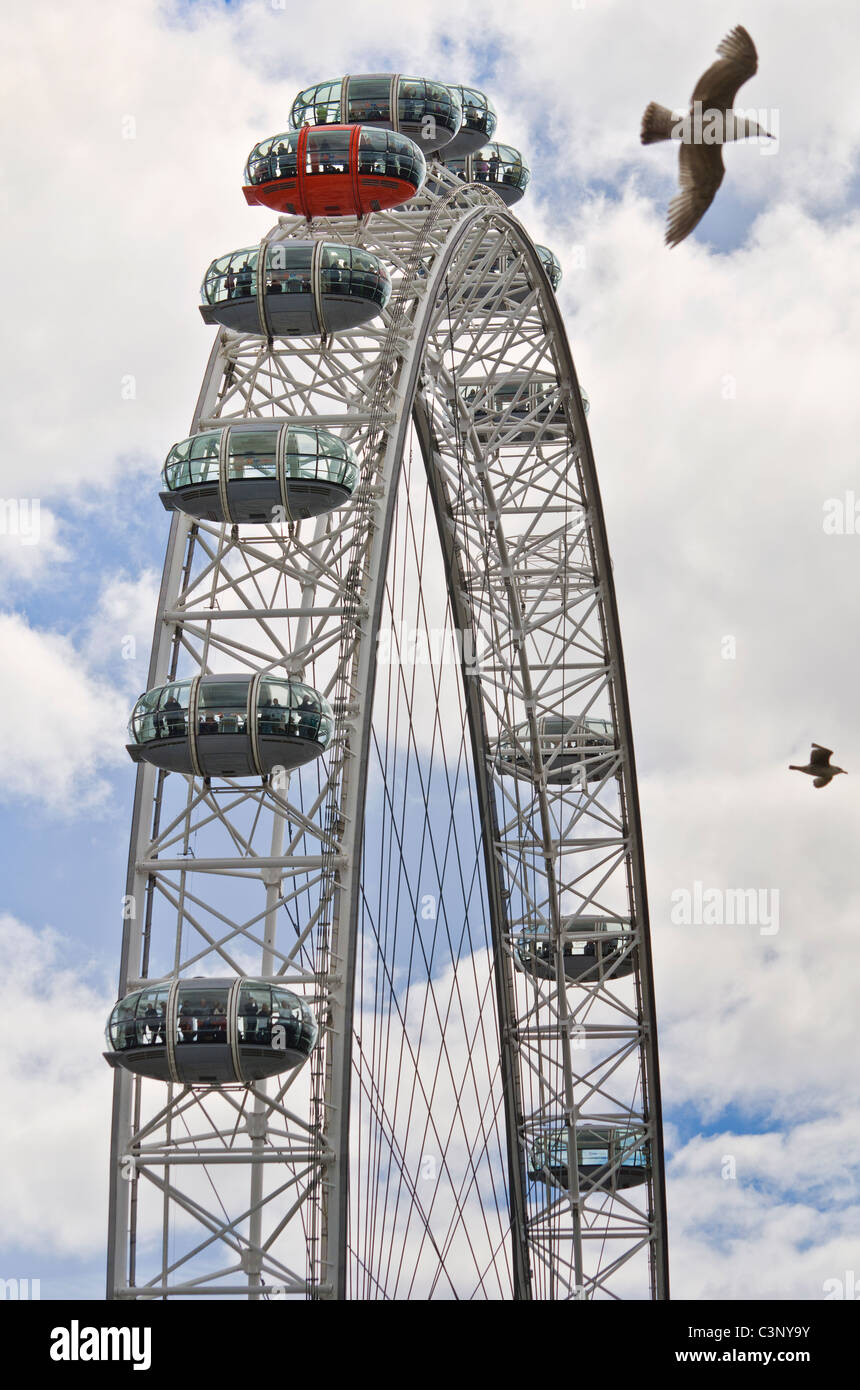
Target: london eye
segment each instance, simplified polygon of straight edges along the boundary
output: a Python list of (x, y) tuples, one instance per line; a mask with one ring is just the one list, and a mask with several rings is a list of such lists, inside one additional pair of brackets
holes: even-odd
[(287, 130), (264, 135), (249, 153), (243, 184), (249, 220), (268, 214), (243, 248), (216, 248), (203, 276), (201, 315), (217, 332), (186, 439), (166, 442), (160, 495), (170, 521), (147, 685), (130, 714), (128, 752), (137, 769), (117, 1002), (108, 1021), (105, 1056), (114, 1073), (107, 1297), (114, 1299), (667, 1299), (668, 1276), (658, 1054), (645, 875), (630, 714), (610, 557), (582, 394), (555, 293), (563, 268), (552, 251), (534, 244), (515, 212), (531, 181), (525, 155), (497, 138), (494, 104), (479, 90), (395, 73), (321, 81), (296, 95)]

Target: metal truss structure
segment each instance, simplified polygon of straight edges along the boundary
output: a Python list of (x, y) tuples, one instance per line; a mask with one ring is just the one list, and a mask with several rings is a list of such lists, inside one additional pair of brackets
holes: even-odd
[[(309, 236), (366, 247), (385, 260), (396, 286), (385, 313), (367, 326), (326, 339), (265, 339), (219, 330), (194, 416), (193, 431), (236, 420), (314, 421), (348, 440), (361, 462), (360, 483), (346, 506), (314, 522), (229, 527), (172, 515), (148, 683), (226, 671), (296, 675), (324, 693), (334, 708), (336, 731), (324, 757), (299, 771), (263, 779), (202, 779), (138, 765), (119, 993), (147, 980), (234, 974), (276, 978), (307, 999), (322, 1029), (307, 1066), (267, 1084), (181, 1087), (116, 1073), (112, 1144), (108, 1298), (462, 1298), (571, 1299), (668, 1297), (660, 1103), (648, 919), (630, 722), (609, 554), (582, 400), (556, 300), (528, 234), (487, 186), (464, 184), (435, 162), (427, 189), (403, 208), (361, 219), (280, 219), (267, 241)], [(574, 1146), (582, 1125), (622, 1127), (647, 1166), (647, 1182), (628, 1188), (618, 1181), (621, 1159), (584, 1184)], [(622, 933), (623, 952), (590, 984), (565, 977), (565, 951), (608, 920)], [(605, 719), (612, 738), (576, 759), (546, 731)], [(569, 1161), (554, 1170), (539, 1158), (547, 1133), (563, 1135)], [(542, 972), (526, 968), (522, 941), (547, 942)], [(429, 648), (441, 628), (457, 658), (441, 662)]]

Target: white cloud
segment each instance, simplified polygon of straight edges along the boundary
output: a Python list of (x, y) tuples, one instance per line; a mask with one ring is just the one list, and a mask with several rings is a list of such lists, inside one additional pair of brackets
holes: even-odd
[(90, 663), (104, 671), (109, 671), (117, 684), (135, 696), (145, 683), (160, 582), (154, 571), (147, 569), (134, 577), (122, 572), (107, 577), (101, 590), (97, 607), (90, 622), (85, 642), (85, 652)]
[(102, 773), (124, 760), (123, 733), (128, 714), (125, 700), (106, 682), (92, 676), (68, 638), (34, 628), (20, 615), (4, 614), (0, 616), (0, 648), (4, 653), (4, 678), (0, 687), (0, 755), (3, 765), (2, 799), (39, 802), (60, 815), (96, 809), (108, 791)]
[(63, 539), (64, 526), (51, 509), (42, 506), (39, 498), (7, 498), (0, 500), (0, 578), (4, 582), (23, 583), (32, 587), (40, 587), (47, 583), (55, 572), (53, 566), (65, 564), (72, 556)]
[(0, 918), (4, 969), (0, 987), (0, 1093), (4, 1122), (0, 1136), (0, 1223), (8, 1268), (9, 1251), (24, 1250), (30, 1256), (61, 1254), (85, 1255), (103, 1249), (106, 1227), (111, 1075), (101, 1056), (105, 1022), (113, 1000), (106, 981), (95, 983), (87, 963), (69, 962), (70, 943), (49, 927), (39, 931), (4, 913)]
[(858, 1143), (857, 1113), (850, 1117), (800, 1125), (786, 1134), (776, 1131), (751, 1135), (726, 1133), (692, 1141), (672, 1157), (669, 1164), (669, 1228), (673, 1293), (676, 1298), (725, 1300), (776, 1299), (820, 1300), (828, 1296), (827, 1281), (845, 1279), (849, 1270), (860, 1271), (860, 1205), (856, 1183), (849, 1171)]

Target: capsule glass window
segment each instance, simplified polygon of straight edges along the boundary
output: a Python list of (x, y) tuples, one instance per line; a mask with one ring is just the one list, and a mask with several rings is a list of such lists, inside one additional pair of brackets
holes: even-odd
[(492, 171), (496, 160), (499, 173), (500, 181), (520, 189), (525, 189), (530, 177), (529, 171), (523, 163), (520, 153), (514, 148), (503, 145), (489, 146), (490, 152), (488, 158), (489, 167)]
[(300, 1046), (308, 1033), (316, 1035), (316, 1027), (309, 1010), (298, 997), (285, 990), (272, 987), (272, 1026), (284, 1029), (283, 1045), (289, 1050)]
[(312, 262), (313, 248), (305, 244), (293, 244), (288, 241), (269, 246), (266, 261), (267, 291), (309, 295), (313, 293), (312, 273)]
[(398, 95), (398, 123), (418, 124), (427, 116), (432, 116), (444, 127), (450, 130), (456, 129), (460, 122), (459, 101), (450, 89), (443, 84), (412, 77), (402, 77), (399, 82)]
[(393, 132), (362, 129), (359, 142), (359, 174), (382, 175), (410, 182), (417, 189), (421, 184), (426, 172), (426, 165), (422, 153), (410, 140)]
[(357, 481), (358, 471), (347, 445), (335, 436), (299, 427), (290, 427), (287, 438), (285, 461), (286, 478), (321, 480), (341, 485), (353, 490)]
[[(503, 185), (523, 192), (529, 181), (530, 173), (519, 152), (512, 147), (496, 144), (490, 144), (483, 147), (471, 156), (472, 164), (472, 177), (477, 182)], [(449, 159), (448, 164), (450, 168), (464, 179), (468, 177), (466, 161), (462, 157)]]
[(460, 89), (463, 106), (463, 124), (469, 129), (483, 132), (489, 140), (494, 134), (497, 122), (497, 116), (494, 107), (485, 94), (477, 89), (464, 87)]
[(641, 1134), (633, 1131), (618, 1130), (615, 1135), (616, 1151), (617, 1155), (626, 1166), (648, 1167), (647, 1145), (643, 1143)]
[(114, 1008), (110, 1016), (107, 1031), (107, 1039), (110, 1047), (118, 1051), (137, 1046), (135, 1015), (136, 996), (129, 996), (118, 1003)]
[(550, 249), (541, 245), (536, 245), (536, 249), (553, 289), (557, 289), (562, 277), (561, 265), (558, 259)]
[(271, 1038), (271, 988), (267, 985), (254, 985), (244, 984), (240, 990), (238, 1004), (238, 1028), (240, 1041), (248, 1045), (269, 1045)]
[(311, 687), (300, 682), (266, 676), (260, 683), (257, 708), (258, 732), (262, 735), (306, 738), (327, 746), (333, 728), (333, 718), (331, 708), (323, 697)]
[(364, 127), (361, 132), (359, 142), (359, 150), (358, 173), (366, 175), (385, 175), (387, 171), (386, 156), (388, 148), (387, 132), (383, 130), (375, 130)]
[(347, 174), (351, 171), (349, 161), (351, 134), (350, 130), (337, 130), (330, 132), (311, 130), (308, 135), (305, 156), (305, 170), (308, 175), (340, 173)]
[(227, 468), (228, 479), (232, 481), (253, 478), (271, 478), (277, 476), (277, 454), (278, 428), (263, 430), (244, 430), (234, 426), (230, 432)]
[(391, 121), (390, 95), (391, 81), (387, 76), (378, 78), (350, 78), (348, 84), (348, 111), (347, 120), (351, 123), (372, 123), (376, 121)]
[(579, 1141), (578, 1149), (579, 1161), (583, 1166), (606, 1166), (610, 1160), (610, 1146), (606, 1143), (600, 1143), (594, 1138), (586, 1138)]
[(320, 270), (321, 286), (324, 293), (349, 293), (352, 285), (351, 268), (351, 253), (349, 247), (327, 244), (323, 247)]
[(608, 720), (589, 717), (586, 721), (586, 726), (589, 731), (599, 737), (603, 737), (614, 738), (614, 728), (612, 722)]
[(295, 178), (298, 172), (297, 156), (298, 136), (297, 132), (282, 132), (259, 143), (252, 151), (246, 166), (246, 181), (250, 184), (260, 184), (283, 178)]
[(145, 989), (127, 997), (116, 1005), (110, 1017), (107, 1031), (109, 1044), (115, 1050), (119, 1051), (161, 1043), (165, 1042), (166, 1014), (169, 985), (162, 985)]
[(530, 391), (528, 382), (523, 381), (519, 382), (515, 381), (499, 385), (495, 390), (493, 400), (495, 408), (499, 410), (505, 410), (512, 406), (521, 411), (525, 410), (528, 404)]
[(129, 727), (134, 742), (143, 743), (159, 738), (180, 737), (187, 735), (187, 714), (189, 705), (190, 681), (182, 681), (158, 688), (143, 695), (134, 708)]
[(381, 308), (385, 307), (391, 293), (391, 281), (384, 269), (374, 256), (357, 248), (328, 244), (323, 247), (320, 274), (322, 292), (332, 294), (359, 295), (364, 299), (375, 303)]
[(351, 251), (351, 291), (360, 293), (363, 298), (370, 299), (381, 307), (385, 307), (391, 292), (391, 281), (387, 274), (373, 255), (354, 247)]
[(256, 277), (259, 252), (257, 246), (240, 250), (214, 261), (207, 271), (202, 288), (202, 297), (205, 303), (216, 304), (235, 299), (249, 297), (256, 293)]
[(229, 990), (226, 986), (198, 986), (180, 983), (177, 1005), (178, 1019), (178, 1044), (226, 1044), (228, 1039), (227, 1018)]
[(220, 431), (211, 431), (189, 438), (173, 446), (165, 462), (164, 476), (167, 487), (177, 489), (194, 484), (217, 481), (219, 468)]
[(138, 1038), (138, 1045), (145, 1046), (164, 1045), (166, 1038), (168, 985), (144, 989), (139, 993), (136, 1011), (136, 1023)]
[(291, 123), (297, 129), (304, 124), (336, 124), (340, 122), (341, 80), (322, 82), (298, 94), (291, 110)]
[(198, 694), (198, 737), (211, 734), (246, 733), (246, 720), (248, 680), (225, 680), (213, 682), (201, 682)]

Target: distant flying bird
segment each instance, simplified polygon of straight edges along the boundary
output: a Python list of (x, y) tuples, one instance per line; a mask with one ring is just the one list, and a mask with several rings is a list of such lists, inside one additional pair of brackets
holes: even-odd
[(670, 139), (680, 139), (679, 174), (680, 193), (669, 203), (665, 242), (672, 248), (689, 235), (709, 208), (724, 176), (722, 143), (758, 135), (775, 139), (753, 120), (737, 116), (732, 110), (737, 90), (757, 72), (757, 53), (749, 34), (742, 26), (736, 26), (716, 48), (722, 59), (710, 65), (694, 89), (690, 114), (681, 118), (667, 108), (652, 101), (646, 109), (642, 119), (641, 142), (647, 144)]
[(846, 770), (835, 766), (831, 766), (830, 761), (832, 750), (827, 749), (813, 742), (809, 765), (803, 766), (789, 765), (789, 770), (797, 770), (814, 777), (813, 787), (819, 788), (829, 785), (834, 776), (841, 773), (845, 774)]

